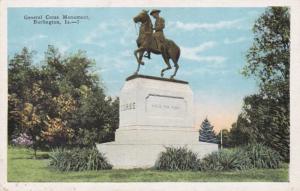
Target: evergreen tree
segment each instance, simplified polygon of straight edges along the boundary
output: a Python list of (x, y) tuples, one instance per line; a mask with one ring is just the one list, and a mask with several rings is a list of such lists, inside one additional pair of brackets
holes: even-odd
[(215, 131), (214, 133), (213, 127), (210, 123), (207, 118), (202, 122), (201, 127), (199, 131), (199, 141), (204, 142), (212, 143), (216, 143), (218, 142), (216, 136)]

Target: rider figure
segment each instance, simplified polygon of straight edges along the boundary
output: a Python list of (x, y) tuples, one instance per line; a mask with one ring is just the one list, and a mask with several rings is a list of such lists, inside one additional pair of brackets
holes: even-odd
[[(164, 35), (163, 30), (165, 27), (165, 20), (161, 17), (159, 16), (160, 10), (154, 9), (150, 12), (151, 17), (152, 15), (155, 20), (156, 18), (155, 23), (153, 30), (155, 30), (154, 34), (153, 35), (155, 40), (156, 40), (157, 47), (162, 53), (164, 50), (164, 45), (165, 39)], [(150, 55), (150, 51), (147, 51), (148, 55), (146, 55), (144, 56), (150, 59), (151, 59)]]

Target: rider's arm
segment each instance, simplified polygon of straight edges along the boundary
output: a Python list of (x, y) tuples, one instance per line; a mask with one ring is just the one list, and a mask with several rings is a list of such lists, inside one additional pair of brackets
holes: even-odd
[(158, 31), (162, 31), (165, 27), (165, 22), (163, 18), (160, 18), (157, 22), (156, 27), (155, 25), (155, 30)]

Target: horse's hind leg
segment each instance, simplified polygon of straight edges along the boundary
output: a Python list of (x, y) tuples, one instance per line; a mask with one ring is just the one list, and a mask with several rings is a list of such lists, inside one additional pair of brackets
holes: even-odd
[(161, 70), (161, 77), (165, 76), (164, 75), (164, 72), (167, 70), (171, 69), (171, 66), (169, 62), (169, 59), (166, 54), (162, 54), (164, 60), (166, 65), (167, 65), (167, 67)]
[(174, 64), (175, 70), (173, 74), (170, 78), (173, 79), (175, 77), (178, 70), (179, 66), (176, 59), (175, 61), (176, 62), (174, 62), (173, 58), (172, 60), (174, 63)]
[(171, 77), (172, 80), (176, 75), (179, 68), (178, 62), (180, 55), (180, 51), (179, 47), (176, 46), (176, 44), (174, 44), (175, 46), (175, 48), (171, 49), (173, 51), (169, 52), (169, 55), (172, 55), (170, 56), (174, 64), (175, 70), (172, 76)]

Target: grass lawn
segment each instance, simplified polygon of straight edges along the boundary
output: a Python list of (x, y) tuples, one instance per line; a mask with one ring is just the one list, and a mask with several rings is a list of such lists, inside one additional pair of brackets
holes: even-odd
[(90, 171), (80, 172), (61, 172), (48, 167), (48, 159), (41, 159), (48, 154), (45, 152), (38, 152), (38, 159), (33, 159), (33, 151), (26, 149), (8, 147), (8, 181), (11, 182), (226, 182), (230, 181), (235, 182), (288, 182), (288, 164), (284, 164), (282, 168), (276, 169), (255, 169), (243, 171), (210, 172), (194, 172), (190, 171), (176, 172), (160, 171), (152, 169), (113, 170)]

